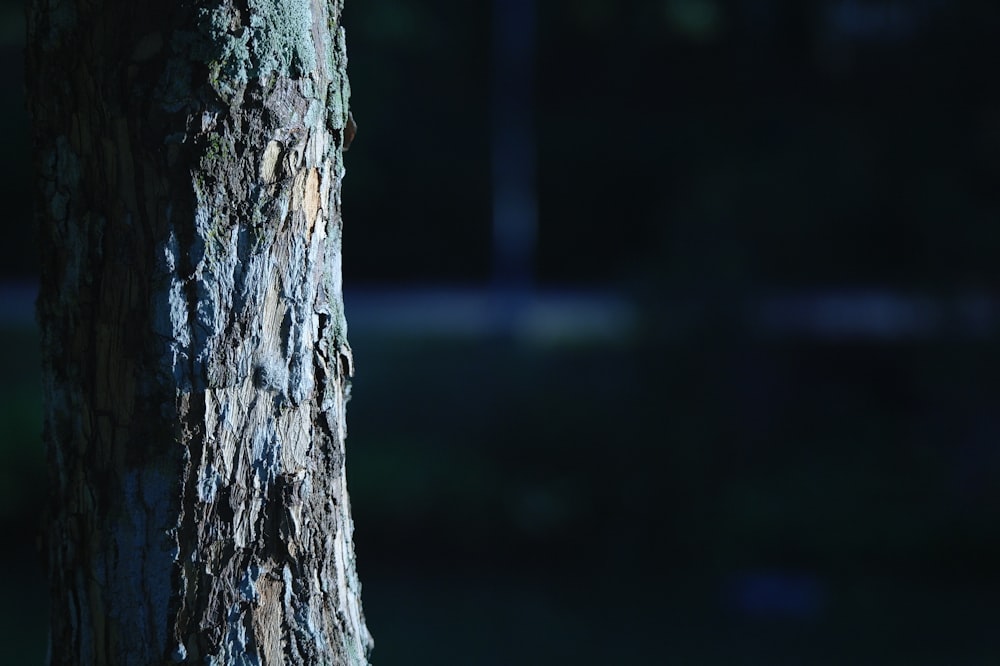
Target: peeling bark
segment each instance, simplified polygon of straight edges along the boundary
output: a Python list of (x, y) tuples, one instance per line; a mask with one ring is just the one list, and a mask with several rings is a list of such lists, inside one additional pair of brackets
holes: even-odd
[(34, 0), (29, 12), (28, 83), (35, 142), (43, 274), (38, 310), (44, 356), (45, 426), (53, 501), (47, 535), (51, 600), (51, 664), (366, 664), (372, 644), (361, 609), (345, 474), (345, 406), (353, 364), (342, 306), (340, 189), (349, 94), (341, 0), (199, 0), (189, 3), (135, 3), (122, 0)]

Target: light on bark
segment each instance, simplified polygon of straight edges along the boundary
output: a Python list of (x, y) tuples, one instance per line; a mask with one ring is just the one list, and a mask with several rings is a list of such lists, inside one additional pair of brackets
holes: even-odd
[(188, 3), (135, 3), (128, 0), (34, 0), (29, 15), (28, 82), (36, 151), (43, 274), (38, 314), (43, 340), (45, 432), (53, 500), (48, 532), (53, 664), (366, 664), (372, 644), (361, 609), (345, 474), (345, 404), (353, 366), (342, 302), (340, 190), (349, 93), (341, 0), (211, 0)]

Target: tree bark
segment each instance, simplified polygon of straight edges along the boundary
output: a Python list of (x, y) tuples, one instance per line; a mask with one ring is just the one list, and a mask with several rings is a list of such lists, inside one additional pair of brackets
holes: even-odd
[(51, 664), (366, 664), (372, 643), (362, 615), (345, 478), (345, 407), (353, 365), (342, 304), (340, 184), (344, 174), (342, 149), (348, 121), (345, 37), (340, 25), (342, 0), (203, 0), (147, 3), (130, 0), (34, 0), (29, 12), (28, 83), (35, 144), (43, 276), (38, 304), (44, 359), (45, 420), (53, 502), (47, 535), (51, 601)]

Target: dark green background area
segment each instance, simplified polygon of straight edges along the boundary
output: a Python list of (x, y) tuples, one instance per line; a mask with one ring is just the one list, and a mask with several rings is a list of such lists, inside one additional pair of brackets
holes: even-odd
[[(754, 284), (869, 282), (930, 285), (945, 281), (978, 282), (997, 279), (998, 236), (993, 226), (1000, 204), (994, 183), (1000, 160), (1000, 107), (990, 75), (1000, 17), (994, 3), (912, 2), (912, 34), (886, 16), (884, 32), (840, 34), (828, 25), (837, 6), (868, 7), (878, 27), (878, 9), (907, 3), (671, 0), (573, 1), (539, 0), (535, 93), (540, 231), (537, 271), (544, 282), (646, 279), (655, 274), (677, 283), (730, 280)], [(490, 16), (486, 4), (433, 0), (415, 4), (385, 0), (346, 8), (352, 39), (353, 107), (361, 129), (345, 183), (345, 206), (357, 219), (344, 230), (355, 254), (346, 265), (347, 277), (368, 281), (486, 279), (489, 273)], [(715, 7), (715, 22), (699, 31), (684, 23), (684, 8)]]
[[(611, 289), (636, 307), (636, 322), (620, 338), (536, 338), (509, 334), (422, 333), (365, 320), (367, 286), (380, 285), (405, 302), (417, 288), (435, 282), (484, 289), (491, 281), (491, 4), (450, 0), (348, 0), (345, 12), (357, 137), (348, 155), (344, 186), (346, 307), (358, 370), (349, 407), (348, 468), (360, 575), (377, 664), (729, 664), (974, 665), (1000, 663), (996, 605), (1000, 546), (1000, 196), (1000, 92), (993, 69), (1000, 58), (1000, 6), (987, 1), (763, 0), (539, 0), (534, 104), (539, 225), (535, 272), (538, 289)], [(0, 321), (0, 529), (12, 538), (3, 566), (15, 575), (2, 600), (0, 663), (33, 663), (44, 653), (45, 593), (35, 539), (39, 505), (45, 501), (37, 343), (30, 320), (14, 315)], [(19, 6), (0, 3), (0, 79), (5, 152), (0, 167), (7, 233), (0, 249), (5, 283), (34, 280), (27, 120), (22, 101)], [(794, 308), (783, 330), (761, 325), (769, 298), (873, 293), (925, 300), (936, 308), (931, 327), (894, 335), (829, 335)]]

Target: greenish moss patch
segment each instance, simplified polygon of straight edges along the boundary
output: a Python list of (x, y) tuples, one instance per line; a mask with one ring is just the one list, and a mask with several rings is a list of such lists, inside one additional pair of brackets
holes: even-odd
[(253, 48), (259, 74), (264, 78), (273, 73), (299, 77), (316, 69), (317, 58), (312, 39), (312, 10), (309, 0), (289, 0), (282, 2), (250, 2), (250, 26), (254, 33)]

